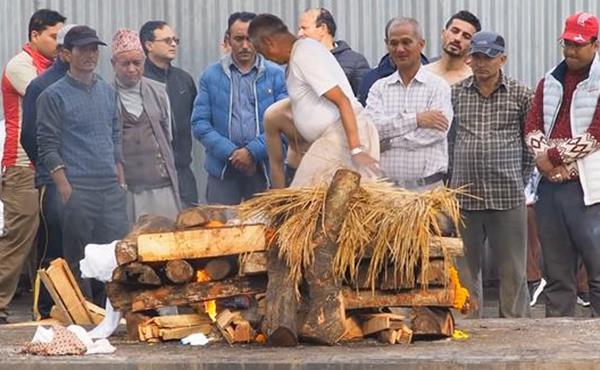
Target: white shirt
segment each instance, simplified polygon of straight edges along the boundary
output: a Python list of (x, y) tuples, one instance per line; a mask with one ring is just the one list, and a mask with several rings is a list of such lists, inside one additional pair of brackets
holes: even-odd
[(426, 70), (421, 66), (416, 75), (406, 87), (402, 81), (398, 72), (376, 81), (370, 89), (367, 101), (366, 111), (371, 117), (378, 130), (381, 140), (391, 139), (391, 149), (381, 153), (380, 166), (386, 176), (392, 180), (414, 180), (423, 178), (439, 172), (446, 172), (448, 164), (447, 132), (434, 129), (422, 128), (417, 125), (416, 114), (422, 112), (430, 110), (440, 110), (451, 123), (453, 118), (450, 87), (446, 81), (438, 76)]
[(340, 112), (336, 105), (322, 95), (338, 85), (344, 93), (350, 100), (354, 107), (358, 107), (359, 103), (354, 96), (351, 86), (341, 67), (331, 52), (318, 42), (311, 39), (301, 39), (294, 42), (286, 74), (286, 82), (288, 93), (292, 106), (292, 111), (295, 125), (300, 134), (308, 141), (312, 142), (322, 135), (325, 130), (340, 119)]

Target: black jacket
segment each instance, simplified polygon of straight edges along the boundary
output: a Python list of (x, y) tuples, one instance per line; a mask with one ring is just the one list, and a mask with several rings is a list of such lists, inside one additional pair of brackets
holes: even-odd
[(368, 62), (364, 56), (357, 52), (352, 50), (346, 42), (341, 40), (336, 42), (336, 47), (330, 51), (341, 66), (349, 81), (355, 96), (358, 96), (359, 88), (364, 76), (370, 69)]
[(197, 94), (196, 84), (190, 74), (179, 68), (172, 66), (165, 70), (160, 68), (155, 65), (147, 58), (145, 64), (144, 76), (153, 80), (165, 83), (171, 107), (173, 140), (172, 144), (175, 160), (175, 164), (177, 168), (185, 168), (189, 167), (192, 161), (191, 152), (192, 146), (191, 125), (190, 120), (193, 107), (193, 103)]
[[(60, 79), (67, 73), (69, 66), (61, 60), (57, 58), (53, 65), (40, 75), (30, 82), (23, 97), (22, 110), (22, 122), (20, 142), (22, 146), (32, 163), (36, 164), (37, 158), (37, 116), (36, 101), (40, 94), (48, 87)], [(42, 166), (36, 166), (35, 183), (37, 187), (54, 184), (47, 170)]]

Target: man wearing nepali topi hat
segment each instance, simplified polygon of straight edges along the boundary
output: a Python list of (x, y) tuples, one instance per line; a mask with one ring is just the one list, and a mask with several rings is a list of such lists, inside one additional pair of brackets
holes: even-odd
[(115, 73), (115, 88), (117, 92), (117, 108), (123, 132), (123, 159), (125, 180), (127, 187), (127, 208), (130, 222), (135, 222), (139, 216), (146, 214), (162, 215), (174, 219), (180, 208), (179, 186), (171, 144), (172, 139), (171, 128), (170, 107), (165, 85), (150, 79), (143, 77), (145, 59), (145, 55), (137, 32), (127, 29), (120, 29), (115, 34), (112, 41), (112, 63)]

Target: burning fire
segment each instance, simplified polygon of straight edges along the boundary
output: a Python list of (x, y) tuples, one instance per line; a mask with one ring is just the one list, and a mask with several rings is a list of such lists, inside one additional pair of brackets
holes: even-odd
[[(217, 309), (216, 300), (210, 300), (204, 302), (205, 311), (213, 322), (216, 320), (217, 313)], [(207, 282), (211, 280), (209, 274), (205, 270), (199, 269), (196, 274), (196, 282)]]

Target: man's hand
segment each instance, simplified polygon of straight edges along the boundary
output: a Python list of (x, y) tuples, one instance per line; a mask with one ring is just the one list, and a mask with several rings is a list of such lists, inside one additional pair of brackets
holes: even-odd
[(256, 171), (256, 164), (251, 154), (247, 148), (239, 148), (233, 152), (229, 159), (233, 166), (237, 169), (242, 172), (246, 175), (249, 176), (253, 175)]
[(378, 177), (382, 174), (379, 168), (379, 163), (373, 158), (368, 154), (364, 152), (361, 152), (351, 156), (353, 161), (360, 170), (364, 170), (368, 174), (374, 177)]
[(58, 190), (61, 195), (62, 200), (64, 205), (65, 204), (69, 201), (72, 194), (72, 188), (69, 182), (64, 183), (58, 186)]
[(558, 183), (569, 180), (570, 176), (568, 171), (565, 166), (558, 166), (560, 167), (556, 167), (549, 172), (549, 176), (546, 177), (552, 182)]
[(419, 127), (424, 128), (437, 129), (435, 130), (445, 131), (448, 129), (449, 125), (448, 119), (446, 117), (441, 111), (437, 110), (432, 110), (430, 111), (421, 112), (416, 114), (417, 124)]
[(550, 161), (548, 156), (547, 153), (542, 153), (544, 154), (539, 154), (535, 159), (536, 166), (540, 172), (543, 176), (549, 179), (551, 179), (552, 173), (551, 173), (554, 168), (555, 168), (551, 161)]

